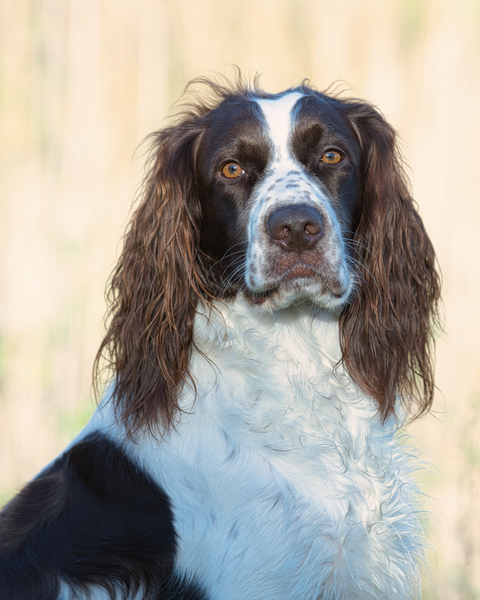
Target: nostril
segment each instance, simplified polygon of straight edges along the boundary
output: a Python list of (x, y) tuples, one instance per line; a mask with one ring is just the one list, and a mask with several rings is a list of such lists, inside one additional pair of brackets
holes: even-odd
[(267, 233), (272, 241), (283, 247), (286, 251), (294, 251), (301, 252), (314, 246), (318, 240), (322, 237), (324, 229), (324, 219), (317, 209), (310, 206), (299, 205), (297, 206), (289, 206), (280, 208), (274, 211), (269, 217), (266, 224)]
[(272, 232), (274, 239), (281, 240), (285, 239), (290, 236), (290, 230), (288, 226), (285, 226), (282, 228)]
[(323, 224), (319, 221), (314, 221), (316, 222), (308, 222), (305, 226), (305, 233), (306, 233), (311, 236), (315, 236), (321, 233)]

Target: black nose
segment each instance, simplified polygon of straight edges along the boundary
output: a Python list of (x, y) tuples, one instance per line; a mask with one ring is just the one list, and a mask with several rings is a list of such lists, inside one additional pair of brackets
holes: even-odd
[(296, 252), (300, 252), (312, 248), (323, 235), (324, 231), (324, 220), (322, 215), (314, 208), (310, 206), (300, 205), (279, 208), (272, 213), (267, 221), (267, 232), (272, 241), (281, 246), (287, 251)]

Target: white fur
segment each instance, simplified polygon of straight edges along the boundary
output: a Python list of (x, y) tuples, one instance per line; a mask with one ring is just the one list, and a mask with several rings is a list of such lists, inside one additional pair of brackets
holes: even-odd
[(291, 134), (292, 124), (292, 112), (298, 100), (304, 95), (298, 92), (293, 92), (276, 99), (257, 99), (255, 100), (261, 109), (265, 118), (272, 142), (274, 150), (273, 161), (277, 163), (289, 163), (292, 159), (292, 155), (288, 146), (289, 139)]
[(339, 361), (338, 323), (333, 316), (306, 305), (266, 315), (239, 298), (227, 304), (218, 303), (215, 310), (198, 314), (195, 325), (195, 347), (191, 361), (198, 394), (195, 401), (192, 389), (186, 386), (181, 396), (182, 412), (175, 427), (162, 439), (144, 434), (136, 443), (129, 440), (114, 419), (111, 404), (104, 404), (95, 424), (120, 443), (129, 456), (140, 464), (171, 497), (179, 541), (178, 570), (187, 577), (196, 577), (206, 590), (209, 600), (269, 600), (404, 599), (416, 596), (419, 584), (417, 565), (422, 546), (414, 503), (415, 487), (409, 477), (409, 452), (398, 442), (395, 423), (380, 424), (374, 402), (355, 387)]

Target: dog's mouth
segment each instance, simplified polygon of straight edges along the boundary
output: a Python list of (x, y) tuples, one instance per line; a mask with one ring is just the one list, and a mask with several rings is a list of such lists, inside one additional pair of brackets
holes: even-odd
[(244, 289), (244, 293), (248, 301), (254, 306), (268, 306), (272, 308), (283, 308), (294, 303), (307, 300), (315, 304), (329, 308), (341, 304), (343, 305), (350, 293), (350, 287), (349, 282), (341, 281), (339, 277), (327, 276), (319, 272), (313, 267), (309, 265), (297, 264), (272, 280), (265, 284), (263, 288), (252, 288), (247, 285)]

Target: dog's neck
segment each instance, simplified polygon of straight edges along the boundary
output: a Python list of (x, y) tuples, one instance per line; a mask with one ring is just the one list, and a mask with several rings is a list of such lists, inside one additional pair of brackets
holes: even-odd
[(250, 430), (259, 432), (273, 431), (289, 437), (293, 434), (292, 443), (296, 446), (300, 437), (310, 428), (314, 428), (318, 434), (321, 430), (350, 428), (346, 421), (356, 420), (369, 428), (376, 417), (376, 406), (373, 400), (360, 391), (351, 379), (342, 363), (337, 317), (308, 305), (299, 305), (286, 310), (269, 313), (262, 312), (241, 298), (229, 303), (219, 303), (212, 309), (200, 308), (196, 319), (191, 369), (195, 381), (196, 393), (185, 386), (181, 399), (182, 407), (187, 413), (199, 411), (214, 414), (222, 413), (224, 418), (242, 421)]
[(342, 357), (339, 340), (338, 316), (322, 310), (307, 303), (296, 305), (289, 308), (273, 312), (263, 311), (240, 296), (233, 301), (227, 302), (216, 302), (213, 307), (200, 306), (195, 323), (194, 340), (197, 348), (211, 357), (215, 355), (223, 361), (229, 353), (243, 354), (246, 360), (250, 359), (266, 367), (275, 363), (291, 361), (295, 366), (300, 366), (306, 373), (317, 374), (320, 366), (332, 370)]

